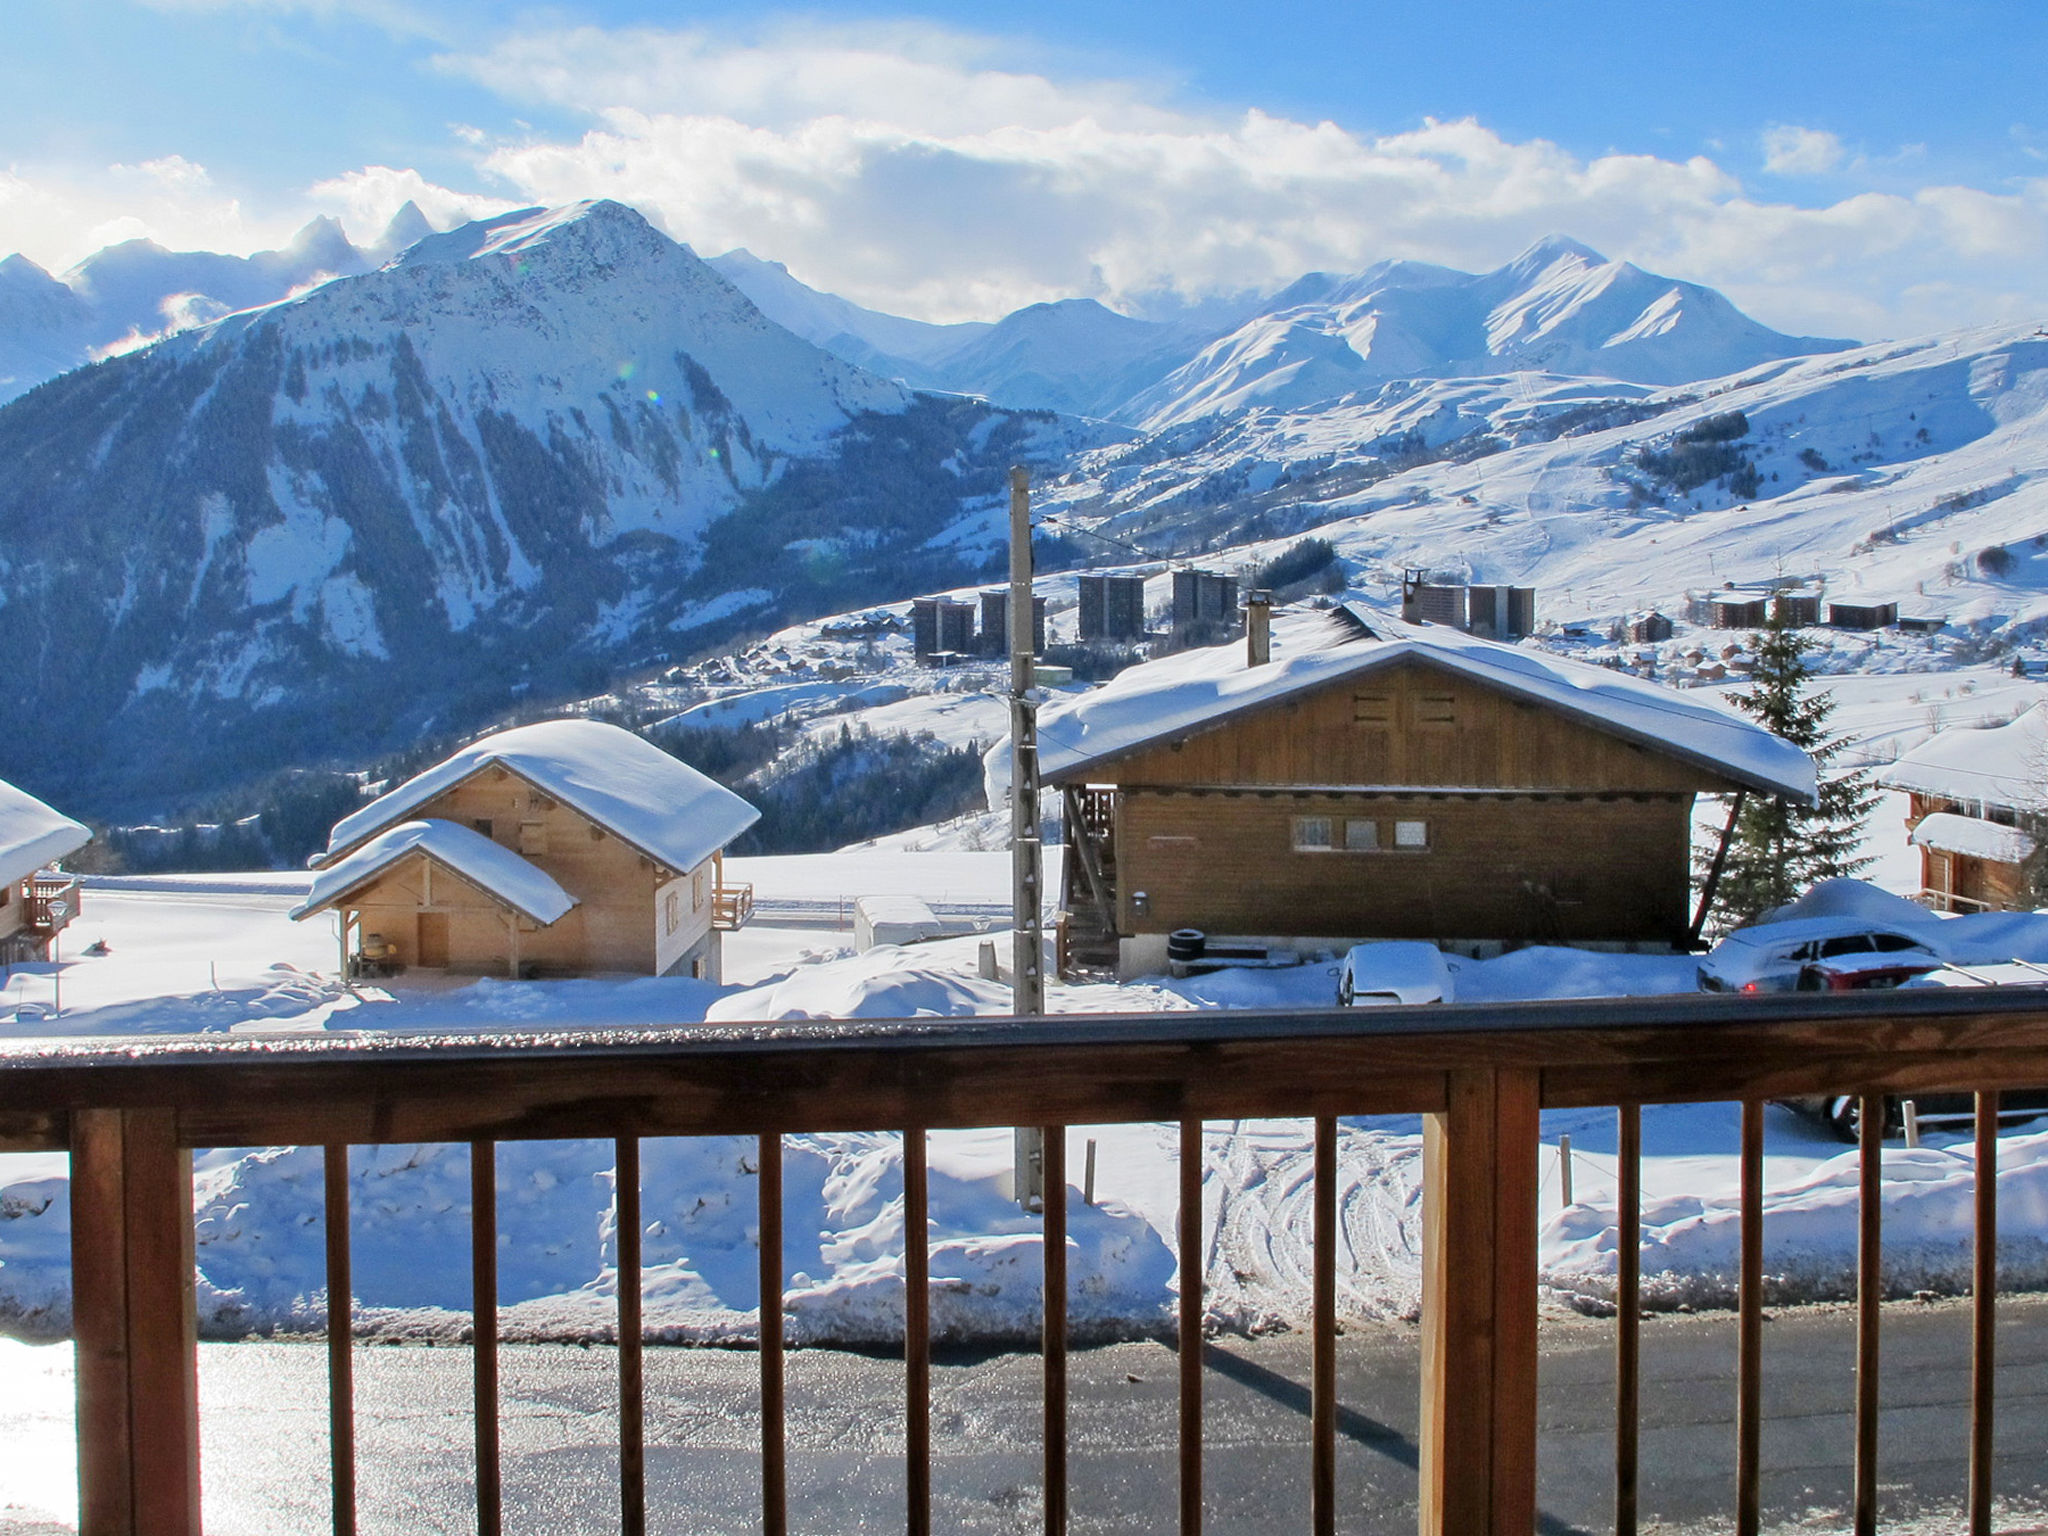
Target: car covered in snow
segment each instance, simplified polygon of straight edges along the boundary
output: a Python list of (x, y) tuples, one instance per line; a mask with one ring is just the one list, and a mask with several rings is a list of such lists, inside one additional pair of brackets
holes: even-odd
[(1455, 990), (1451, 966), (1436, 945), (1425, 941), (1391, 940), (1357, 944), (1347, 952), (1338, 970), (1337, 1000), (1341, 1007), (1365, 1007), (1452, 1002)]
[[(1931, 944), (1932, 934), (1854, 918), (1802, 918), (1789, 921), (1756, 924), (1730, 933), (1701, 960), (1696, 973), (1702, 991), (1756, 994), (1799, 990), (1808, 966), (1832, 967), (1841, 975), (1857, 962), (1884, 957), (1887, 963), (1902, 968), (1924, 963), (1925, 971), (1940, 966), (1944, 958)], [(1824, 981), (1826, 970), (1815, 974)]]

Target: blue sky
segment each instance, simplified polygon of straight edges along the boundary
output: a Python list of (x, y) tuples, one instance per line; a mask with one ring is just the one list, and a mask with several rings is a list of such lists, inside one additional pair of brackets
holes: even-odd
[(990, 7), (869, 1), (779, 12), (720, 0), (661, 5), (624, 0), (526, 10), (454, 0), (10, 0), (10, 48), (0, 60), (0, 243), (58, 269), (109, 239), (146, 234), (173, 245), (247, 250), (279, 241), (312, 213), (338, 213), (361, 240), (409, 194), (441, 222), (508, 204), (604, 194), (631, 201), (706, 253), (743, 243), (819, 286), (898, 311), (955, 319), (1075, 291), (1129, 304), (1149, 293), (1268, 286), (1313, 266), (1354, 268), (1393, 254), (1488, 266), (1552, 229), (1675, 275), (1714, 283), (1780, 327), (1867, 336), (2048, 311), (2048, 11), (2025, 0), (1728, 0), (1709, 6), (1661, 0), (1215, 5), (1142, 0)]

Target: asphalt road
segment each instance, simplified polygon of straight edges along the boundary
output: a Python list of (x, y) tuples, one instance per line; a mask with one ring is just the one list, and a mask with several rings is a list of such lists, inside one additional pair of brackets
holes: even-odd
[[(251, 1343), (202, 1346), (207, 1529), (213, 1536), (326, 1530), (324, 1354), (319, 1345)], [(503, 1350), (507, 1531), (559, 1535), (616, 1530), (613, 1356), (608, 1349), (534, 1345)], [(467, 1350), (411, 1346), (362, 1348), (358, 1368), (364, 1532), (472, 1530)], [(792, 1528), (818, 1534), (902, 1529), (902, 1370), (898, 1361), (812, 1349), (788, 1357)], [(1727, 1530), (1734, 1502), (1734, 1318), (1712, 1314), (1653, 1318), (1644, 1324), (1643, 1529), (1669, 1532)], [(651, 1529), (693, 1533), (753, 1530), (757, 1492), (756, 1361), (750, 1353), (661, 1349), (647, 1352)], [(1309, 1348), (1300, 1336), (1211, 1342), (1207, 1359), (1206, 1530), (1217, 1533), (1305, 1530)], [(1072, 1360), (1072, 1529), (1081, 1533), (1176, 1531), (1175, 1354), (1165, 1345), (1141, 1343), (1078, 1351)], [(1770, 1530), (1841, 1530), (1851, 1481), (1853, 1315), (1843, 1307), (1779, 1312), (1765, 1330), (1764, 1499)], [(1899, 1303), (1885, 1311), (1881, 1477), (1885, 1531), (1956, 1529), (1965, 1476), (1968, 1315), (1960, 1304)], [(943, 1357), (934, 1368), (935, 1528), (953, 1533), (1038, 1530), (1039, 1375), (1035, 1356)], [(1418, 1334), (1411, 1326), (1355, 1327), (1340, 1343), (1339, 1488), (1343, 1530), (1408, 1534), (1415, 1529)], [(1555, 1534), (1612, 1529), (1611, 1323), (1555, 1317), (1543, 1329), (1540, 1531)], [(2002, 1305), (1998, 1485), (2007, 1530), (2047, 1529), (2048, 1487), (2048, 1297)]]

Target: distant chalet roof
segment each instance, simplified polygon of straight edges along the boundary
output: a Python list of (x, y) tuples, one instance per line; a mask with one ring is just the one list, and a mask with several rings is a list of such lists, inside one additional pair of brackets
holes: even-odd
[(2020, 810), (2048, 810), (2048, 704), (2037, 705), (2004, 725), (1987, 728), (1960, 728), (1941, 731), (1875, 775), (1881, 786), (1966, 802), (1977, 802)]
[(2017, 828), (1955, 813), (1942, 812), (1925, 815), (1914, 828), (1910, 841), (1915, 845), (2007, 864), (2021, 864), (2033, 854), (2037, 845), (2033, 837)]
[(466, 826), (440, 819), (422, 819), (384, 830), (348, 855), (322, 868), (305, 898), (289, 915), (297, 921), (324, 910), (418, 853), (425, 856), (543, 927), (556, 922), (578, 903), (554, 879), (523, 858)]
[[(1443, 626), (1408, 624), (1359, 605), (1345, 605), (1327, 613), (1289, 616), (1274, 623), (1272, 661), (1250, 668), (1242, 643), (1191, 650), (1130, 668), (1102, 687), (1045, 710), (1039, 721), (1040, 769), (1045, 780), (1069, 779), (1158, 742), (1184, 737), (1235, 716), (1342, 679), (1355, 680), (1414, 659), (1465, 676), (1514, 696), (1553, 708), (1657, 753), (1691, 762), (1744, 787), (1811, 802), (1817, 789), (1814, 765), (1805, 752), (1728, 709), (1618, 672), (1556, 657), (1532, 648), (1501, 644)], [(991, 789), (1007, 782), (1006, 744), (999, 744), (988, 762)]]
[(48, 864), (71, 853), (91, 841), (90, 829), (7, 782), (0, 780), (0, 885), (13, 885)]
[(410, 819), (413, 812), (447, 790), (489, 768), (502, 767), (601, 826), (643, 854), (677, 873), (687, 872), (730, 843), (759, 819), (760, 812), (744, 799), (629, 731), (604, 723), (579, 719), (541, 722), (485, 736), (336, 824), (326, 851), (311, 862), (321, 868), (386, 827)]

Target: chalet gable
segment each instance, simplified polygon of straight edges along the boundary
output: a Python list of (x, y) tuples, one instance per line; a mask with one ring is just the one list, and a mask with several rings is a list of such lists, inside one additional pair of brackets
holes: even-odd
[[(1275, 660), (1251, 667), (1237, 645), (1185, 653), (1132, 668), (1104, 687), (1044, 713), (1039, 726), (1041, 770), (1047, 783), (1268, 784), (1588, 791), (1703, 792), (1750, 788), (1811, 801), (1816, 780), (1807, 755), (1733, 712), (1621, 674), (1431, 626), (1408, 625), (1367, 612), (1341, 609), (1332, 614), (1300, 615), (1275, 628)], [(991, 788), (1001, 788), (1004, 746), (989, 758)]]
[(681, 873), (693, 870), (756, 822), (760, 812), (736, 794), (626, 730), (589, 720), (557, 720), (516, 728), (480, 739), (336, 824), (327, 849), (313, 861), (316, 869), (346, 856), (385, 829), (419, 817), (462, 789), (499, 772), (524, 784), (529, 794), (565, 807), (663, 869)]

